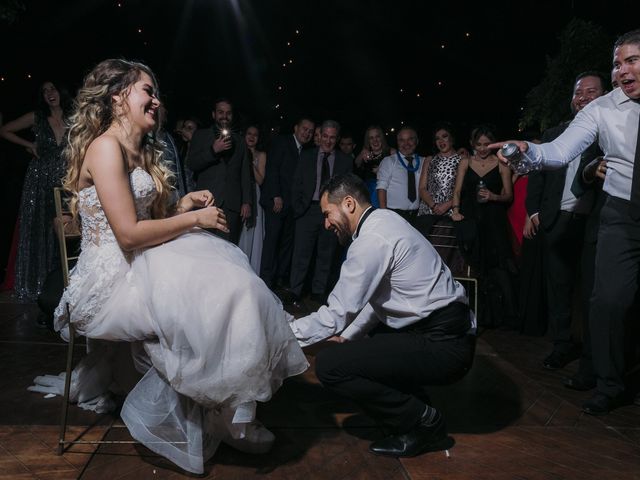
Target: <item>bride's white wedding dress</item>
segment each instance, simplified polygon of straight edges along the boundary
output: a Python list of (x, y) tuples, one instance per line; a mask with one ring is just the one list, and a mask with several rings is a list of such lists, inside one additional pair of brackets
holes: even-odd
[[(134, 438), (187, 470), (202, 473), (203, 465), (223, 438), (248, 439), (255, 433), (255, 401), (267, 401), (286, 378), (303, 372), (309, 365), (287, 323), (288, 315), (277, 298), (254, 273), (245, 255), (234, 245), (200, 229), (195, 229), (161, 245), (126, 253), (121, 250), (107, 220), (93, 186), (79, 192), (79, 209), (82, 226), (82, 250), (55, 316), (55, 328), (63, 333), (69, 321), (88, 338), (136, 342), (142, 355), (137, 355), (136, 366), (146, 365), (145, 376), (128, 395), (122, 410), (122, 417)], [(138, 167), (130, 175), (138, 219), (148, 219), (156, 191), (153, 180), (146, 171)], [(66, 303), (70, 306), (70, 319), (66, 315)]]

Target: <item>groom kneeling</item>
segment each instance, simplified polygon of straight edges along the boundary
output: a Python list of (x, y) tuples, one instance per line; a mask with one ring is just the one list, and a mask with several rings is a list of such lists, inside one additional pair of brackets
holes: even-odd
[(395, 433), (370, 445), (370, 451), (376, 454), (403, 457), (446, 448), (447, 431), (442, 414), (415, 395), (425, 385), (450, 383), (462, 377), (471, 366), (474, 349), (475, 320), (469, 309), (464, 288), (457, 282), (429, 242), (397, 214), (389, 210), (376, 210), (371, 206), (366, 185), (352, 173), (332, 178), (322, 189), (320, 205), (324, 216), (324, 228), (333, 230), (343, 244), (353, 239), (336, 285), (328, 299), (328, 306), (323, 306), (316, 312), (292, 322), (291, 327), (303, 347), (328, 339), (336, 343), (319, 352), (316, 358), (316, 374), (324, 386), (357, 402), (365, 412)]

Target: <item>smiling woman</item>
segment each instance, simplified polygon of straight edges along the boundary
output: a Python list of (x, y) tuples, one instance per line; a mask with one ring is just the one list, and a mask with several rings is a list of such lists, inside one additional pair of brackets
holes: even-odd
[[(40, 86), (38, 98), (38, 108), (4, 125), (0, 130), (0, 137), (25, 148), (33, 157), (28, 167), (23, 188), (18, 223), (19, 236), (15, 272), (14, 292), (19, 299), (31, 301), (35, 300), (40, 293), (47, 275), (57, 264), (57, 249), (54, 238), (53, 221), (55, 214), (53, 188), (60, 185), (64, 170), (64, 163), (62, 153), (66, 140), (65, 136), (66, 128), (65, 118), (71, 103), (65, 91), (57, 88), (53, 82), (47, 81)], [(32, 130), (35, 140), (30, 141), (16, 133), (28, 129)]]

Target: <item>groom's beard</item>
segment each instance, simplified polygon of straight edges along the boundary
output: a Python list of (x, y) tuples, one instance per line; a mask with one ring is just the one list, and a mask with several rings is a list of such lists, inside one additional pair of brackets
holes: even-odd
[(332, 228), (331, 228), (336, 235), (341, 246), (345, 246), (349, 244), (352, 238), (352, 235), (348, 227), (349, 223), (346, 215), (342, 214), (340, 220), (337, 224), (332, 225)]

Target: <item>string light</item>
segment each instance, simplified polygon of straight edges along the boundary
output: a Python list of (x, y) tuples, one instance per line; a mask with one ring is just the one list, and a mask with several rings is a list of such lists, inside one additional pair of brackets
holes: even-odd
[(138, 28), (138, 33), (142, 33), (142, 28), (140, 28), (142, 27)]
[(442, 81), (438, 81), (438, 86), (442, 86), (443, 84), (443, 82)]
[(293, 63), (293, 59), (289, 59), (289, 64), (292, 64)]
[(468, 39), (470, 37), (470, 33), (468, 32), (466, 32), (465, 35)]
[(422, 95), (418, 92), (416, 95), (416, 97), (420, 98), (421, 96)]
[(441, 49), (444, 49), (445, 48), (445, 44), (443, 44), (445, 43), (441, 44)]
[(27, 78), (30, 79), (31, 79), (31, 74), (27, 74)]

